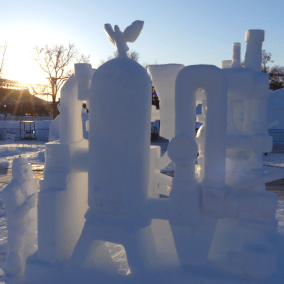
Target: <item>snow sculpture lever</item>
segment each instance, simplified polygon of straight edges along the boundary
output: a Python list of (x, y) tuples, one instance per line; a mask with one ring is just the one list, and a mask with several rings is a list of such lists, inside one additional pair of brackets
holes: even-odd
[(141, 21), (137, 20), (138, 21), (135, 21), (129, 26), (125, 29), (123, 33), (122, 33), (117, 25), (114, 26), (114, 32), (110, 24), (105, 24), (104, 28), (109, 38), (113, 44), (117, 46), (118, 56), (123, 57), (127, 57), (127, 54), (126, 54), (129, 49), (128, 45), (127, 47), (127, 42), (134, 42), (138, 37), (143, 27), (144, 23), (145, 22)]
[[(196, 91), (200, 88), (205, 90), (208, 105), (206, 125), (205, 130), (207, 139), (199, 153), (203, 161), (204, 176), (201, 187), (214, 187), (213, 191), (223, 190), (225, 185), (226, 128), (227, 83), (225, 75), (219, 68), (209, 65), (185, 66), (177, 75), (175, 90), (175, 131), (176, 135), (170, 142), (168, 149), (168, 154), (175, 164), (175, 177), (173, 178), (172, 189), (170, 194), (169, 215), (169, 220), (173, 235), (180, 264), (184, 266), (191, 265), (203, 265), (205, 264), (217, 221), (204, 216), (200, 206), (201, 194), (201, 189), (195, 177), (195, 160), (197, 153), (197, 147), (195, 141), (195, 123)], [(214, 113), (217, 109), (219, 115), (215, 117)], [(205, 153), (210, 153), (205, 160)], [(209, 130), (214, 128), (214, 132)]]

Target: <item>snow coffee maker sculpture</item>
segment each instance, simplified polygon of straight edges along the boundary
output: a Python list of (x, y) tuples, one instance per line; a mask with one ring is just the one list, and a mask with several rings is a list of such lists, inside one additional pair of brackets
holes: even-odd
[[(112, 30), (111, 25), (105, 25), (105, 29), (111, 40), (118, 47), (118, 58), (109, 61), (98, 69), (93, 78), (89, 95), (90, 107), (91, 111), (90, 116), (89, 150), (89, 177), (88, 202), (89, 208), (85, 216), (86, 220), (81, 236), (76, 246), (69, 265), (83, 265), (87, 258), (87, 254), (92, 250), (96, 252), (92, 256), (98, 259), (102, 256), (102, 248), (108, 256), (109, 253), (105, 245), (105, 241), (122, 244), (125, 248), (131, 273), (142, 273), (150, 263), (149, 259), (155, 250), (154, 242), (150, 226), (151, 220), (147, 213), (147, 199), (150, 149), (149, 145), (150, 137), (149, 131), (151, 108), (151, 81), (144, 68), (140, 65), (126, 56), (127, 47), (126, 41), (133, 42), (138, 36), (143, 26), (143, 22), (137, 20), (122, 33), (117, 26)], [(111, 161), (105, 160), (108, 156)], [(115, 136), (115, 143), (112, 142)]]
[[(105, 63), (97, 70), (92, 70), (91, 64), (75, 64), (75, 74), (67, 80), (61, 92), (60, 140), (46, 144), (46, 161), (44, 179), (40, 184), (38, 208), (38, 251), (27, 260), (25, 275), (27, 283), (94, 283), (189, 283), (193, 282), (214, 283), (211, 279), (225, 278), (226, 283), (243, 283), (243, 277), (252, 280), (271, 279), (271, 283), (280, 283), (276, 253), (268, 235), (273, 234), (277, 226), (275, 215), (277, 200), (275, 195), (265, 191), (265, 182), (283, 177), (283, 172), (264, 170), (262, 166), (262, 153), (271, 151), (272, 142), (267, 133), (266, 121), (263, 117), (268, 91), (268, 77), (260, 71), (262, 42), (264, 38), (264, 30), (248, 30), (247, 35), (246, 69), (239, 66), (240, 46), (235, 43), (231, 68), (221, 69), (211, 65), (198, 65), (181, 68), (176, 78), (175, 89), (175, 134), (168, 146), (168, 156), (175, 164), (175, 173), (169, 198), (159, 198), (149, 197), (149, 189), (153, 184), (153, 172), (164, 163), (155, 149), (150, 151), (151, 81), (145, 69), (136, 62), (127, 58), (128, 42), (134, 42), (142, 30), (143, 22), (135, 21), (123, 32), (116, 26), (104, 25), (110, 39), (118, 48), (118, 57)], [(122, 245), (125, 250), (130, 273), (118, 274), (109, 243)], [(201, 88), (205, 91), (202, 116), (198, 117), (204, 124), (195, 138), (195, 123), (196, 91)], [(88, 142), (82, 137), (81, 105), (82, 101), (89, 101), (90, 111)], [(234, 105), (235, 100), (243, 100), (245, 118), (243, 124), (237, 126)], [(236, 241), (231, 235), (238, 236)], [(199, 156), (196, 165), (197, 152)]]

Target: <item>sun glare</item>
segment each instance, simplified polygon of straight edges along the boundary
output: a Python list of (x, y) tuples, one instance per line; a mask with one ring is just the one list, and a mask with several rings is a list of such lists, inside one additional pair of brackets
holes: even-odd
[(46, 74), (43, 72), (41, 70), (31, 59), (20, 59), (16, 62), (13, 62), (13, 64), (11, 64), (6, 77), (12, 80), (15, 80), (25, 84), (42, 84), (46, 83)]
[[(1, 45), (4, 41), (8, 41), (8, 45), (7, 52), (5, 56), (4, 76), (8, 79), (17, 81), (28, 84), (46, 84), (46, 80), (47, 74), (42, 71), (37, 65), (35, 61), (30, 58), (32, 50), (36, 45), (41, 46), (53, 44), (66, 44), (66, 40), (59, 34), (51, 30), (47, 30), (43, 27), (26, 26), (24, 27), (15, 26), (5, 30), (1, 37), (3, 39), (0, 43)], [(0, 52), (0, 58), (2, 59), (1, 54)]]

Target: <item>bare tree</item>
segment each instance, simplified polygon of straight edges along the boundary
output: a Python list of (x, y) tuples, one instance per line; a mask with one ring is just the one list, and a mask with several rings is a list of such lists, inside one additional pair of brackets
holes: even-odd
[(40, 94), (52, 96), (53, 111), (53, 120), (58, 115), (57, 108), (58, 94), (60, 89), (66, 80), (69, 78), (73, 71), (72, 64), (76, 62), (89, 62), (90, 57), (83, 54), (79, 55), (75, 45), (70, 43), (66, 48), (64, 45), (56, 45), (50, 46), (46, 45), (42, 47), (35, 46), (32, 52), (31, 58), (36, 61), (37, 65), (47, 74), (46, 78), (48, 82), (47, 86), (43, 86), (37, 90), (34, 87), (33, 89), (36, 95)]
[(267, 73), (269, 73), (269, 69), (270, 69), (267, 65), (267, 63), (272, 62), (272, 63), (275, 61), (271, 60), (272, 54), (270, 52), (266, 52), (266, 51), (264, 48), (262, 51), (262, 72)]
[(272, 90), (276, 90), (280, 89), (284, 87), (284, 67), (282, 66), (280, 66), (276, 65), (278, 66), (273, 66), (270, 70), (268, 74), (269, 74), (269, 88)]
[[(138, 62), (139, 58), (139, 53), (135, 51), (130, 51), (132, 52), (127, 52), (127, 57), (137, 62)], [(100, 62), (100, 65), (104, 64), (105, 62), (113, 59), (118, 57), (118, 53), (119, 52), (115, 51), (112, 56), (108, 56), (107, 59), (108, 60), (103, 60), (103, 58)]]
[(4, 43), (5, 44), (0, 46), (0, 50), (2, 54), (1, 62), (0, 67), (0, 79), (3, 75), (3, 73), (5, 61), (5, 57), (8, 45), (8, 42), (7, 41)]
[(271, 60), (272, 56), (272, 54), (264, 49), (262, 52), (262, 72), (270, 74), (269, 75), (269, 87), (271, 90), (275, 90), (280, 89), (284, 87), (284, 67), (278, 66), (278, 65), (271, 67), (267, 66), (268, 63), (271, 62), (273, 63), (275, 61)]
[(138, 62), (139, 58), (139, 53), (135, 51), (132, 51), (127, 54), (129, 58), (137, 62)]

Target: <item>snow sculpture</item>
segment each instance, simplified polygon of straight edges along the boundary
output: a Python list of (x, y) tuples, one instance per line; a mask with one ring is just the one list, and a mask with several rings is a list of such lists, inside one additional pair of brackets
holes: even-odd
[[(219, 219), (209, 254), (210, 259), (215, 261), (223, 269), (238, 274), (246, 274), (253, 278), (258, 279), (270, 277), (275, 272), (276, 254), (272, 244), (268, 240), (266, 231), (276, 230), (277, 224), (275, 214), (277, 198), (274, 194), (266, 191), (265, 183), (280, 178), (283, 174), (278, 170), (264, 170), (262, 159), (263, 153), (272, 151), (272, 138), (268, 134), (268, 130), (266, 110), (266, 103), (268, 96), (268, 75), (261, 72), (261, 48), (264, 37), (264, 30), (248, 30), (246, 34), (247, 47), (245, 64), (247, 68), (241, 68), (239, 63), (240, 51), (238, 44), (234, 44), (232, 67), (224, 70), (228, 79), (228, 102), (226, 172), (226, 184), (231, 187), (230, 194), (241, 194), (241, 204), (237, 205), (237, 196), (231, 206), (240, 206), (240, 211), (238, 215), (239, 222), (231, 218)], [(234, 109), (236, 101), (241, 107)], [(239, 119), (240, 115), (243, 111), (243, 118)], [(234, 64), (236, 57), (238, 62)], [(259, 211), (261, 206), (263, 210)]]
[[(174, 98), (174, 90), (176, 77), (178, 73), (185, 65), (179, 64), (163, 64), (161, 65), (150, 65), (148, 66), (155, 89), (159, 97), (160, 103), (160, 136), (170, 140), (174, 137), (175, 109)], [(160, 170), (166, 167), (170, 162), (167, 152), (160, 158), (160, 148), (155, 146), (151, 146), (151, 159), (150, 176), (149, 197), (156, 197), (160, 194), (167, 195), (172, 182), (170, 177), (164, 175), (160, 173)]]
[(160, 136), (170, 140), (174, 137), (174, 121), (175, 113), (174, 94), (175, 94), (174, 90), (176, 77), (178, 73), (185, 65), (179, 64), (164, 64), (162, 65), (149, 65), (149, 71), (151, 75), (154, 86), (159, 98), (160, 102), (160, 122), (161, 126), (160, 131)]
[(33, 178), (33, 174), (31, 166), (25, 158), (20, 157), (15, 159), (14, 159), (12, 167), (12, 180), (10, 184), (6, 186), (3, 192), (3, 200), (4, 202), (8, 225), (7, 224), (8, 232), (8, 252), (5, 264), (6, 275), (12, 275), (21, 272), (25, 269), (25, 262), (27, 257), (31, 255), (37, 250), (36, 243), (37, 219), (36, 204), (37, 206), (37, 183)]
[[(156, 91), (160, 99), (160, 124), (161, 122), (160, 136), (164, 137), (170, 140), (174, 137), (175, 127), (175, 87), (176, 77), (178, 73), (185, 66), (181, 64), (163, 64), (161, 65), (149, 65), (149, 71)], [(172, 178), (160, 173), (160, 170), (166, 167), (170, 162), (167, 152), (161, 158), (160, 156), (159, 149), (154, 146), (151, 146), (151, 159), (150, 176), (149, 197), (157, 197), (157, 194), (168, 195), (172, 184)], [(201, 103), (205, 104), (204, 100), (205, 96), (203, 91), (197, 91), (196, 106)], [(202, 115), (199, 115), (199, 120), (196, 121), (203, 123)], [(153, 115), (153, 109), (152, 111), (152, 117)]]
[[(46, 144), (45, 155), (45, 162), (44, 179), (40, 181), (40, 188), (38, 204), (38, 259), (50, 263), (55, 263), (62, 260), (69, 259), (78, 240), (84, 224), (84, 215), (87, 209), (87, 182), (88, 176), (85, 164), (87, 160), (88, 141), (83, 138), (82, 115), (82, 101), (78, 96), (78, 82), (73, 74), (62, 87), (61, 94), (59, 125), (60, 135), (59, 140), (52, 142)], [(54, 214), (46, 214), (51, 211)], [(93, 72), (90, 67), (91, 76)], [(31, 272), (26, 270), (26, 274)]]
[(60, 118), (59, 117), (61, 116), (57, 116), (51, 123), (49, 127), (49, 137), (48, 141), (51, 142), (56, 141), (54, 140), (59, 140), (59, 122)]
[(222, 69), (226, 68), (230, 68), (232, 63), (232, 60), (223, 60), (222, 63)]
[[(40, 182), (39, 205), (39, 252), (28, 258), (25, 278), (29, 284), (46, 283), (93, 283), (94, 279), (102, 283), (170, 283), (217, 282), (202, 275), (228, 278), (228, 282), (243, 283), (243, 277), (258, 280), (276, 279), (279, 283), (275, 245), (270, 240), (277, 226), (275, 215), (277, 200), (275, 195), (265, 191), (265, 183), (283, 177), (283, 172), (278, 170), (267, 170), (262, 167), (262, 153), (271, 151), (272, 141), (267, 132), (266, 112), (266, 102), (268, 94), (268, 76), (260, 72), (261, 44), (264, 38), (264, 32), (260, 30), (248, 30), (246, 37), (248, 42), (245, 68), (240, 67), (240, 44), (234, 44), (233, 59), (226, 63), (223, 70), (211, 65), (186, 66), (171, 76), (171, 89), (175, 79), (175, 134), (168, 146), (168, 156), (160, 158), (160, 147), (150, 145), (151, 99), (151, 81), (143, 67), (126, 57), (127, 47), (126, 42), (134, 41), (140, 33), (143, 22), (136, 21), (122, 33), (116, 25), (114, 32), (109, 24), (104, 27), (112, 41), (117, 45), (119, 57), (104, 63), (94, 74), (90, 64), (75, 64), (75, 75), (71, 76), (62, 89), (61, 98), (60, 141), (46, 144), (46, 162), (44, 180)], [(150, 189), (159, 185), (166, 186), (171, 183), (171, 178), (161, 177), (159, 170), (171, 160), (175, 163), (175, 173), (169, 198), (158, 198)], [(124, 246), (130, 271), (127, 275), (118, 275), (109, 249), (116, 244)], [(90, 101), (89, 142), (82, 138), (81, 100)], [(196, 119), (204, 124), (195, 136), (196, 105), (202, 101), (202, 112)], [(53, 215), (46, 214), (52, 208)], [(237, 104), (244, 107), (236, 110)], [(88, 178), (88, 185), (83, 183)], [(167, 239), (167, 246), (162, 242)]]
[[(99, 260), (102, 254), (107, 259), (109, 254), (105, 245), (105, 241), (122, 244), (125, 248), (130, 269), (132, 274), (141, 273), (149, 267), (152, 256), (155, 252), (155, 248), (150, 227), (151, 220), (147, 215), (146, 205), (149, 176), (150, 140), (151, 96), (151, 81), (144, 68), (134, 61), (125, 56), (124, 50), (120, 50), (121, 45), (118, 46), (119, 57), (105, 63), (97, 70), (93, 78), (89, 94), (90, 111), (89, 134), (89, 177), (88, 186), (89, 190), (88, 201), (89, 208), (85, 216), (86, 220), (81, 236), (76, 246), (69, 264), (77, 266), (85, 265), (89, 252), (94, 251), (93, 256), (95, 262)], [(130, 37), (134, 42), (140, 32), (137, 28), (131, 29), (139, 23), (142, 28), (143, 22), (137, 21), (126, 29), (128, 41)], [(105, 25), (106, 32), (117, 41), (117, 37), (111, 33), (110, 25)], [(102, 226), (106, 221), (110, 231), (106, 232)], [(119, 28), (115, 25), (115, 31), (119, 33)], [(110, 157), (111, 161), (107, 161), (105, 157)]]
[[(189, 66), (182, 69), (179, 73), (176, 82), (176, 112), (175, 127), (176, 135), (170, 142), (168, 149), (168, 154), (175, 164), (175, 174), (170, 195), (170, 207), (169, 218), (176, 246), (177, 251), (181, 265), (205, 265), (208, 253), (214, 232), (215, 226), (217, 220), (211, 219), (203, 215), (199, 206), (199, 202), (201, 190), (195, 177), (195, 164), (197, 153), (197, 146), (195, 142), (195, 123), (196, 93), (199, 88), (205, 89), (207, 101), (207, 114), (210, 119), (206, 119), (202, 132), (207, 139), (203, 139), (202, 145), (199, 145), (199, 162), (203, 171), (202, 194), (207, 191), (212, 191), (213, 188), (218, 188), (221, 193), (225, 188), (226, 126), (226, 105), (227, 91), (226, 78), (222, 71), (214, 66), (201, 65), (199, 66)], [(202, 208), (204, 211), (213, 209), (210, 203), (206, 201), (207, 206)], [(206, 158), (206, 153), (210, 153), (210, 158)], [(214, 116), (216, 109), (219, 115)], [(211, 78), (211, 80), (206, 80), (206, 78)], [(209, 130), (214, 128), (214, 132)]]
[(234, 68), (240, 68), (241, 66), (241, 58), (240, 60), (241, 51), (240, 53), (241, 48), (241, 44), (239, 43), (234, 43), (233, 50), (233, 57), (231, 67)]

